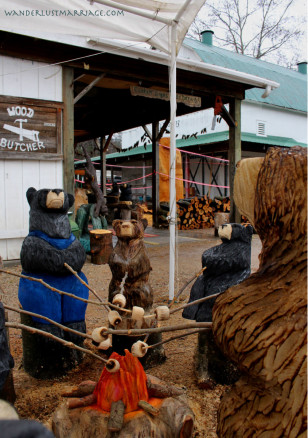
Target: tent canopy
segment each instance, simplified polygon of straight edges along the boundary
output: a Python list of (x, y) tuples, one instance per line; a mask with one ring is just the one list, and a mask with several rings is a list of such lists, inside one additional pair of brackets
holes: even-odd
[(169, 26), (175, 21), (177, 25), (176, 48), (178, 52), (188, 28), (203, 4), (204, 0), (174, 0), (167, 2), (156, 0), (129, 0), (116, 2), (107, 0), (65, 0), (27, 0), (26, 4), (24, 0), (2, 0), (0, 10), (0, 29), (16, 32), (29, 31), (34, 30), (44, 32), (122, 40), (132, 42), (142, 42), (150, 45), (165, 52), (170, 53), (170, 37)]

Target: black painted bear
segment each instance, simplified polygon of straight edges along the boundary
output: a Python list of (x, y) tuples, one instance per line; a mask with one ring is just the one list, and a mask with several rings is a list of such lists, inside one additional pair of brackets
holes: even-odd
[[(251, 242), (253, 231), (252, 225), (243, 226), (239, 224), (226, 224), (219, 227), (218, 234), (222, 241), (222, 243), (205, 251), (202, 255), (202, 268), (206, 267), (202, 275), (198, 277), (191, 289), (189, 303), (204, 297), (223, 292), (232, 286), (240, 283), (250, 275), (251, 269)], [(199, 334), (197, 361), (197, 370), (199, 385), (205, 388), (213, 387), (215, 381), (224, 384), (229, 384), (238, 379), (239, 375), (236, 369), (222, 354), (216, 345), (213, 336), (212, 331), (208, 330)], [(212, 311), (215, 300), (215, 297), (207, 301), (185, 308), (182, 315), (185, 318), (195, 320), (199, 322), (212, 322)]]
[[(20, 255), (23, 274), (42, 280), (54, 288), (73, 294), (80, 298), (88, 299), (88, 288), (64, 267), (65, 262), (78, 272), (80, 277), (87, 283), (85, 275), (80, 271), (86, 259), (86, 255), (82, 246), (72, 233), (67, 212), (74, 202), (74, 197), (60, 189), (45, 189), (37, 190), (31, 187), (26, 194), (30, 207), (29, 235), (24, 240)], [(86, 303), (52, 291), (40, 283), (23, 278), (19, 282), (19, 292), (18, 296), (23, 309), (49, 318), (61, 324), (82, 332), (86, 332), (85, 321)], [(81, 354), (75, 350), (71, 350), (47, 338), (34, 336), (23, 331), (24, 352), (23, 361), (25, 370), (34, 377), (47, 378), (63, 374), (81, 360)], [(22, 319), (27, 325), (31, 325), (79, 345), (83, 345), (83, 338), (65, 331), (40, 318), (22, 315)]]
[(120, 186), (121, 193), (120, 194), (120, 201), (132, 201), (132, 190), (131, 185), (127, 184), (124, 184)]

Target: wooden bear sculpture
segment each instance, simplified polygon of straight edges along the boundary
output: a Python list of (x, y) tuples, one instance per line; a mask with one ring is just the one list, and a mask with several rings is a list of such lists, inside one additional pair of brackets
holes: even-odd
[[(143, 240), (144, 230), (148, 223), (134, 220), (116, 220), (112, 223), (118, 240), (113, 252), (109, 260), (109, 264), (112, 274), (112, 279), (109, 286), (109, 301), (112, 302), (114, 296), (119, 293), (123, 292), (127, 301), (127, 308), (131, 310), (133, 306), (139, 306), (147, 310), (153, 305), (153, 292), (149, 282), (149, 274), (152, 269), (150, 265), (150, 261), (145, 248)], [(123, 284), (123, 291), (121, 291), (121, 284)]]
[[(123, 294), (126, 302), (126, 309), (132, 310), (137, 307), (147, 313), (151, 313), (153, 301), (153, 292), (149, 282), (149, 274), (152, 269), (150, 263), (143, 240), (144, 230), (147, 225), (147, 220), (138, 221), (134, 220), (114, 220), (113, 225), (117, 239), (117, 243), (109, 259), (109, 264), (112, 274), (112, 278), (109, 287), (109, 300), (111, 303), (117, 294)], [(141, 317), (139, 321), (129, 317), (125, 313), (120, 311), (122, 319), (122, 322), (116, 327), (120, 329), (141, 328), (147, 328), (155, 325), (155, 321), (150, 318), (145, 319)], [(125, 349), (130, 349), (133, 344), (139, 339), (144, 341), (144, 337), (139, 338), (126, 336), (119, 336), (113, 335), (113, 340), (112, 342), (113, 350), (120, 354), (124, 354)], [(141, 361), (145, 368), (154, 363), (159, 363), (165, 360), (165, 354), (162, 345), (151, 349)], [(152, 334), (146, 342), (150, 345), (161, 341), (161, 334)]]
[(306, 436), (306, 364), (307, 248), (307, 157), (305, 148), (295, 147), (286, 150), (275, 148), (268, 151), (264, 159), (260, 158), (243, 160), (239, 164), (236, 174), (234, 194), (235, 201), (242, 214), (248, 217), (258, 233), (262, 242), (259, 270), (239, 285), (232, 287), (218, 297), (213, 308), (213, 330), (216, 341), (225, 354), (241, 369), (243, 376), (222, 399), (218, 414), (218, 437), (260, 437), (264, 438), (287, 437), (297, 438)]

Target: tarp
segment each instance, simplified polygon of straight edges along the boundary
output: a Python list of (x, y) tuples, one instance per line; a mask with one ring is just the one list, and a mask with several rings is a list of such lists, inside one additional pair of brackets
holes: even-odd
[[(170, 162), (170, 138), (164, 137), (160, 139), (159, 156), (159, 198), (160, 202), (169, 202), (170, 198), (170, 192), (169, 188), (170, 180), (169, 176)], [(176, 170), (175, 168), (176, 178), (177, 178), (175, 182), (176, 190), (176, 202), (184, 197), (183, 175), (181, 153), (179, 150), (176, 150)], [(167, 147), (163, 147), (165, 144)]]
[[(129, 0), (117, 2), (98, 0), (91, 3), (87, 0), (26, 0), (2, 0), (0, 7), (0, 29), (21, 33), (23, 30), (59, 34), (76, 35), (90, 37), (96, 37), (134, 42), (145, 42), (165, 52), (170, 53), (170, 34), (168, 25), (174, 20), (178, 20), (177, 27), (176, 47), (178, 52), (188, 28), (203, 4), (205, 0), (174, 0), (167, 2), (156, 0)], [(135, 14), (127, 11), (131, 8), (137, 13)]]

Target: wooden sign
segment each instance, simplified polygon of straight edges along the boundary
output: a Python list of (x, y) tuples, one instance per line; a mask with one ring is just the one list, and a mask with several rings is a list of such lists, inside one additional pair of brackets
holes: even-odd
[[(138, 96), (163, 100), (170, 101), (170, 93), (164, 91), (136, 86), (131, 86), (130, 89), (132, 96)], [(188, 95), (177, 93), (176, 95), (176, 99), (178, 103), (182, 103), (188, 106), (193, 107), (201, 107), (201, 97)]]
[(43, 101), (35, 99), (28, 99), (0, 96), (0, 158), (29, 158), (33, 159), (52, 158), (61, 153), (61, 121), (62, 103)]

